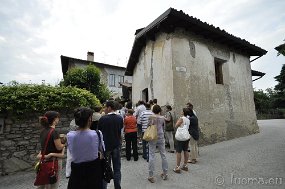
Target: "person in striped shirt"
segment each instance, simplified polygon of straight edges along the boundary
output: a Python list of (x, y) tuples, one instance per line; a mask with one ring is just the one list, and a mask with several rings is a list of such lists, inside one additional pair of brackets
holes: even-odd
[[(151, 105), (148, 103), (145, 104), (146, 110), (141, 113), (140, 118), (140, 123), (142, 126), (142, 137), (144, 133), (148, 126), (149, 118), (149, 117), (154, 114), (153, 113), (151, 110)], [(148, 150), (147, 141), (143, 140), (142, 142), (143, 148), (143, 158), (148, 161)]]
[(145, 104), (143, 100), (139, 100), (138, 103), (138, 105), (136, 109), (135, 108), (134, 116), (136, 117), (137, 121), (138, 135), (139, 139), (141, 139), (143, 135), (142, 134), (142, 126), (140, 121), (140, 117), (143, 111), (147, 110), (146, 109), (144, 104)]

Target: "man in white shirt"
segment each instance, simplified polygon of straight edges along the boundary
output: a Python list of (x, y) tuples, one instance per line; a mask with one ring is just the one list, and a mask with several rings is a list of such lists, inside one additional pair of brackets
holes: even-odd
[(140, 139), (142, 136), (142, 126), (140, 120), (141, 113), (146, 110), (144, 103), (145, 102), (141, 100), (137, 103), (139, 104), (136, 109), (134, 115), (136, 117), (137, 121), (138, 135)]
[[(146, 103), (145, 106), (146, 110), (141, 113), (140, 119), (140, 123), (142, 126), (142, 137), (144, 133), (148, 126), (149, 118), (149, 117), (154, 114), (153, 113), (151, 110), (151, 105), (148, 103)], [(142, 139), (143, 151), (143, 158), (148, 161), (148, 145), (147, 141), (143, 140)]]

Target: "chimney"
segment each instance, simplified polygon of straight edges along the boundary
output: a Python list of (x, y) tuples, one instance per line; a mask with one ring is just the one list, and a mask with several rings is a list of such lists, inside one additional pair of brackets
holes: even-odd
[(87, 61), (91, 61), (94, 62), (94, 53), (92, 52), (87, 52)]

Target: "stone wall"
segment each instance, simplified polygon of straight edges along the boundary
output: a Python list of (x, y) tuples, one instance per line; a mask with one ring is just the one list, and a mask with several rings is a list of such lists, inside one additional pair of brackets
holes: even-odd
[[(4, 126), (0, 135), (0, 171), (1, 175), (3, 175), (28, 169), (31, 169), (36, 161), (35, 157), (39, 153), (40, 149), (39, 136), (42, 128), (39, 124), (39, 117), (43, 114), (35, 113), (30, 113), (30, 114), (18, 116), (12, 115), (0, 115), (0, 117), (4, 118)], [(60, 121), (56, 128), (57, 132), (66, 134), (68, 130), (70, 121), (74, 118), (72, 112), (65, 111), (60, 113)]]

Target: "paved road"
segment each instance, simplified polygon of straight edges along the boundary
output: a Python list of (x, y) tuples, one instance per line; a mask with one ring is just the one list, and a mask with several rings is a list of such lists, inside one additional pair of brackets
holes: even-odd
[[(156, 172), (156, 183), (152, 184), (146, 180), (148, 171), (147, 170), (148, 165), (145, 161), (141, 159), (137, 162), (132, 161), (128, 163), (124, 158), (122, 161), (122, 187), (125, 189), (131, 189), (135, 188), (142, 189), (158, 189), (175, 188), (184, 189), (195, 188), (199, 189), (203, 188), (207, 189), (232, 188), (252, 188), (250, 189), (276, 188), (285, 189), (285, 184), (285, 120), (264, 120), (258, 122), (261, 132), (258, 134), (240, 138), (211, 145), (200, 148), (200, 154), (199, 163), (194, 165), (190, 165), (190, 171), (179, 174), (174, 173), (172, 169), (175, 165), (175, 154), (167, 154), (169, 165), (169, 180), (164, 181), (159, 178), (161, 163), (157, 153)], [(27, 173), (20, 173), (3, 177), (0, 177), (0, 189), (24, 189), (33, 188), (32, 184), (34, 177), (34, 173), (29, 172)], [(62, 178), (60, 188), (66, 188), (67, 184), (67, 180)], [(108, 188), (114, 188), (111, 184)]]

